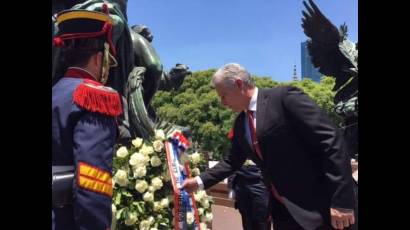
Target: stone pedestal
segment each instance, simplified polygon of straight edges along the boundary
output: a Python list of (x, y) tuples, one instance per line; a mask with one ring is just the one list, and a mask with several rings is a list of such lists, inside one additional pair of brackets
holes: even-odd
[(226, 183), (221, 182), (217, 184), (208, 189), (207, 192), (208, 195), (213, 197), (214, 204), (217, 205), (229, 207), (234, 207), (234, 201), (228, 197), (229, 190)]

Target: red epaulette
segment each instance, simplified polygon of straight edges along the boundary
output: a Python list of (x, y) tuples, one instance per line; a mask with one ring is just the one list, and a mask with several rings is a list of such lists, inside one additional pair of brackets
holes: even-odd
[(78, 85), (73, 94), (73, 102), (80, 107), (88, 111), (101, 113), (110, 116), (118, 116), (123, 113), (122, 106), (120, 96), (115, 90), (109, 87), (104, 86), (100, 83), (89, 79), (85, 79), (84, 82)]

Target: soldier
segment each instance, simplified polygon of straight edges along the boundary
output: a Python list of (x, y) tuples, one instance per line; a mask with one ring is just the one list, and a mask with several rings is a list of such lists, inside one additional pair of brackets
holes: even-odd
[[(116, 117), (123, 113), (119, 94), (114, 90), (103, 85), (107, 82), (110, 67), (116, 66), (115, 49), (112, 40), (113, 23), (105, 4), (102, 12), (82, 10), (73, 10), (63, 11), (58, 14), (56, 19), (58, 31), (54, 40), (54, 45), (60, 48), (68, 68), (65, 74), (52, 88), (52, 145), (53, 189), (52, 230), (58, 230), (110, 230), (112, 213), (112, 162), (117, 133)], [(73, 169), (73, 173), (63, 171), (71, 166)]]

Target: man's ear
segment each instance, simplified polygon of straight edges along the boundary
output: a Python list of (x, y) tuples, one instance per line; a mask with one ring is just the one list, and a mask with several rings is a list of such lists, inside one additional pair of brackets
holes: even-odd
[(99, 64), (97, 63), (101, 63), (102, 66), (102, 60), (103, 54), (100, 50), (95, 56), (94, 54), (94, 64), (97, 65)]
[(92, 64), (94, 66), (98, 66), (100, 62), (101, 64), (102, 60), (102, 52), (100, 52), (93, 54), (91, 57), (90, 64)]

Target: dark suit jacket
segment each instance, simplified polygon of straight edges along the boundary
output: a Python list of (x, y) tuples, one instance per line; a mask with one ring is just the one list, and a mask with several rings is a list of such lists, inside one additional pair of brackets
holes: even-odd
[(244, 129), (246, 114), (242, 111), (235, 120), (233, 141), (231, 150), (216, 166), (200, 175), (206, 189), (208, 188), (240, 168), (247, 157), (251, 158), (262, 170), (264, 178), (267, 182), (271, 181), (284, 200), (284, 204), (295, 220), (306, 229), (314, 229), (321, 225), (330, 223), (330, 207), (354, 209), (353, 183), (351, 172), (350, 160), (345, 150), (345, 145), (340, 131), (333, 125), (324, 112), (305, 94), (298, 88), (287, 86), (268, 89), (259, 89), (257, 100), (256, 123), (257, 138), (264, 158), (263, 162), (258, 158), (246, 139)]

